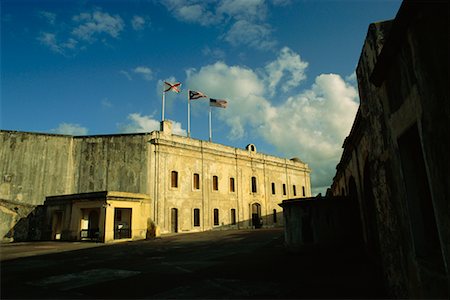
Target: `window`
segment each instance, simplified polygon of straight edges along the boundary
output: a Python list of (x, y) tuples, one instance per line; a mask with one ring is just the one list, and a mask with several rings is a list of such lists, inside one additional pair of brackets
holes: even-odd
[(236, 211), (235, 209), (231, 209), (231, 225), (236, 225)]
[(293, 195), (296, 196), (296, 185), (293, 185)]
[(275, 195), (276, 193), (275, 187), (275, 183), (273, 181), (271, 184), (272, 192), (272, 194)]
[(235, 182), (234, 178), (230, 178), (230, 192), (235, 192)]
[(257, 191), (257, 186), (256, 177), (253, 176), (251, 179), (251, 185), (252, 193), (256, 193)]
[(216, 190), (217, 192), (218, 188), (218, 176), (213, 176), (213, 190)]
[(276, 209), (273, 209), (273, 223), (277, 223), (277, 213)]
[(283, 195), (286, 195), (286, 184), (283, 184)]
[(178, 186), (178, 172), (176, 171), (172, 171), (171, 174), (171, 187), (173, 188), (177, 188)]
[(195, 173), (194, 174), (193, 181), (193, 185), (195, 190), (199, 190), (200, 188), (200, 179), (199, 174)]
[(196, 208), (194, 210), (194, 226), (196, 227), (200, 226), (200, 209)]
[(214, 209), (213, 212), (213, 218), (214, 224), (215, 226), (219, 225), (219, 211), (218, 209)]
[(305, 188), (306, 187), (302, 186), (302, 194), (304, 198), (306, 195)]

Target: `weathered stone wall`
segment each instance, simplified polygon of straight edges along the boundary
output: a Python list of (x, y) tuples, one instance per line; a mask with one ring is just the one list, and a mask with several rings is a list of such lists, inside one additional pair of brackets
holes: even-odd
[[(307, 197), (311, 196), (310, 177), (310, 168), (298, 159), (284, 159), (258, 153), (249, 149), (238, 149), (208, 142), (172, 135), (170, 121), (162, 122), (162, 130), (150, 133), (75, 137), (69, 136), (2, 131), (1, 158), (1, 173), (3, 181), (0, 187), (0, 197), (33, 206), (43, 204), (46, 196), (50, 196), (85, 193), (101, 191), (115, 191), (137, 193), (152, 195), (151, 214), (162, 233), (171, 232), (171, 208), (178, 208), (179, 222), (179, 231), (199, 231), (212, 229), (237, 228), (247, 228), (252, 226), (252, 205), (256, 203), (260, 205), (260, 214), (264, 226), (282, 226), (283, 222), (281, 211), (278, 206), (279, 201), (292, 197)], [(6, 208), (2, 212), (1, 217), (5, 224), (11, 224), (19, 221), (14, 212)], [(200, 209), (200, 226), (193, 226), (193, 208)], [(178, 188), (172, 188), (170, 179), (172, 170), (178, 172)], [(193, 181), (194, 172), (200, 175), (200, 189), (194, 189)], [(213, 209), (219, 209), (219, 225), (213, 225)], [(212, 189), (212, 176), (218, 176), (218, 191)], [(256, 177), (256, 192), (252, 192), (251, 182), (252, 177)], [(235, 179), (235, 192), (230, 191), (230, 177)], [(236, 224), (232, 224), (231, 209), (236, 211)], [(2, 232), (4, 237), (10, 225), (6, 225)], [(283, 184), (286, 184), (286, 195), (283, 194)], [(275, 193), (272, 192), (272, 182), (275, 186)]]
[[(231, 227), (242, 228), (248, 228), (252, 226), (251, 220), (252, 216), (251, 206), (256, 203), (261, 206), (261, 214), (263, 226), (279, 226), (283, 224), (282, 215), (278, 203), (282, 200), (293, 196), (293, 187), (295, 183), (297, 196), (302, 197), (302, 187), (305, 187), (305, 197), (310, 196), (311, 192), (309, 177), (310, 171), (307, 165), (301, 162), (278, 158), (243, 149), (238, 149), (208, 142), (191, 139), (173, 135), (168, 132), (152, 132), (151, 143), (151, 165), (156, 166), (151, 170), (155, 203), (155, 217), (162, 233), (171, 232), (171, 210), (175, 207), (178, 211), (178, 223), (179, 231), (199, 231), (213, 229), (222, 229)], [(171, 171), (176, 171), (178, 175), (178, 187), (171, 187)], [(200, 226), (194, 226), (194, 209), (200, 209)], [(219, 209), (219, 225), (213, 225), (213, 209)], [(200, 184), (199, 189), (194, 188), (194, 173), (199, 174)], [(236, 225), (231, 225), (231, 209), (236, 210)], [(218, 176), (218, 190), (213, 190), (213, 176)], [(251, 177), (256, 177), (256, 192), (252, 192)], [(235, 186), (234, 192), (230, 190), (230, 178), (234, 178)], [(282, 183), (286, 184), (286, 195), (282, 194)], [(272, 181), (275, 185), (275, 194), (272, 194)], [(274, 223), (274, 209), (277, 217)]]
[(149, 183), (148, 173), (149, 163), (148, 146), (149, 134), (128, 134), (124, 135), (110, 135), (100, 136), (74, 137), (74, 150), (71, 156), (73, 171), (73, 179), (71, 193), (80, 193), (111, 190), (117, 191), (139, 193), (148, 193)]
[(351, 194), (350, 178), (354, 178), (356, 193), (360, 203), (366, 243), (375, 260), (383, 270), (387, 288), (392, 297), (413, 298), (448, 298), (449, 260), (449, 192), (450, 180), (448, 168), (450, 110), (448, 100), (448, 4), (436, 2), (430, 5), (405, 0), (395, 20), (370, 25), (357, 69), (358, 84), (361, 102), (360, 109), (351, 132), (344, 145), (344, 153), (338, 166), (332, 189), (334, 195)]
[(42, 204), (48, 194), (63, 194), (71, 192), (68, 188), (73, 176), (71, 169), (70, 155), (72, 147), (72, 136), (67, 136), (44, 134), (40, 134), (11, 131), (0, 131), (0, 181), (0, 198), (24, 203), (34, 205)]

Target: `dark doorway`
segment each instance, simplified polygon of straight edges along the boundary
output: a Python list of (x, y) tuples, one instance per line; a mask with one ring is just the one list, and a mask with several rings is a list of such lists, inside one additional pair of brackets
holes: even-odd
[(262, 227), (261, 210), (261, 205), (257, 203), (253, 203), (255, 204), (252, 204), (252, 226), (255, 228), (260, 228)]
[(177, 233), (178, 231), (178, 209), (176, 208), (172, 208), (171, 211), (171, 232), (173, 233)]
[[(88, 219), (88, 223), (87, 234), (86, 238), (91, 239), (98, 239), (99, 237), (99, 214), (97, 210), (92, 210), (89, 212)], [(83, 234), (82, 232), (82, 236), (83, 238)]]
[(445, 269), (444, 265), (439, 237), (430, 189), (417, 125), (414, 125), (409, 129), (398, 139), (398, 143), (400, 154), (403, 174), (403, 178), (406, 190), (408, 212), (409, 214), (411, 231), (416, 255), (422, 261), (426, 261), (427, 266), (432, 266), (433, 270), (438, 270), (443, 273)]
[(63, 212), (61, 211), (57, 211), (53, 213), (52, 222), (52, 240), (59, 240), (61, 239), (62, 227), (62, 220)]
[(132, 209), (130, 208), (115, 208), (115, 212), (114, 233), (114, 239), (118, 239), (131, 238), (131, 225)]

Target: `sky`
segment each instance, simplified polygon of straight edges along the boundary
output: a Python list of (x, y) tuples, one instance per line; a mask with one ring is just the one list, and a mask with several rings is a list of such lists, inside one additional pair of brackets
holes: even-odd
[[(166, 92), (165, 119), (172, 120), (175, 134), (187, 135), (187, 90), (199, 91), (211, 98), (227, 100), (227, 108), (212, 107), (212, 141), (229, 146), (243, 148), (250, 143), (255, 144), (258, 152), (288, 158), (298, 157), (312, 168), (311, 178), (313, 194), (324, 193), (330, 185), (342, 152), (343, 141), (350, 131), (359, 103), (355, 72), (369, 24), (394, 18), (401, 4), (399, 0), (329, 0), (219, 0), (63, 1), (1, 0), (1, 70), (0, 129), (76, 135), (89, 135), (158, 131), (161, 118), (163, 82), (181, 82), (181, 93)], [(208, 98), (191, 101), (191, 138), (205, 140), (209, 139)]]

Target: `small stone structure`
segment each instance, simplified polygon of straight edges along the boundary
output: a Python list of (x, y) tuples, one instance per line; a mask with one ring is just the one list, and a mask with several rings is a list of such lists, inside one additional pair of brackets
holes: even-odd
[(123, 240), (144, 239), (150, 236), (155, 237), (155, 232), (147, 232), (153, 228), (148, 226), (148, 221), (151, 217), (151, 201), (148, 195), (132, 193), (106, 191), (102, 192), (85, 193), (69, 195), (47, 197), (45, 204), (46, 210), (44, 239), (53, 240), (90, 240), (102, 242), (110, 242), (116, 240)]

